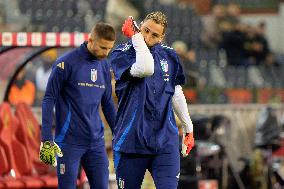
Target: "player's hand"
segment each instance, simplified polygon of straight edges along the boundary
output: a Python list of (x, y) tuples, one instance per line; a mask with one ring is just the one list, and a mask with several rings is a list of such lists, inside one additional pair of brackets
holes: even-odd
[(55, 167), (57, 166), (56, 154), (58, 157), (62, 157), (63, 155), (63, 154), (60, 148), (55, 142), (45, 141), (46, 142), (41, 142), (40, 151), (39, 155), (40, 161), (41, 161), (46, 164), (51, 165)]
[(193, 147), (194, 145), (194, 141), (193, 132), (189, 133), (187, 133), (183, 134), (182, 147), (182, 152), (181, 152), (184, 158), (185, 157), (189, 154), (189, 153)]
[(132, 16), (129, 16), (125, 21), (122, 27), (122, 32), (125, 36), (130, 38), (137, 33), (141, 32), (140, 31), (139, 28), (134, 20)]

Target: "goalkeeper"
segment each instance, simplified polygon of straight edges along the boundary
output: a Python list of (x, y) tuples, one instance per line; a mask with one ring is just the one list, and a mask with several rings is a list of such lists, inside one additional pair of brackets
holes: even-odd
[(114, 147), (115, 164), (118, 187), (128, 189), (140, 189), (146, 169), (150, 171), (157, 189), (176, 189), (178, 183), (180, 168), (180, 161), (178, 129), (175, 122), (173, 111), (174, 110), (181, 121), (183, 126), (183, 142), (182, 155), (187, 156), (194, 144), (193, 131), (193, 126), (187, 108), (186, 102), (181, 85), (185, 85), (185, 79), (182, 68), (176, 53), (173, 49), (162, 44), (161, 43), (164, 37), (167, 24), (166, 16), (160, 12), (154, 12), (147, 15), (138, 29), (131, 16), (127, 19), (122, 27), (123, 34), (132, 39), (126, 43), (118, 46), (111, 54), (110, 58), (116, 81), (116, 93), (118, 97), (118, 109), (116, 126), (114, 132)]
[[(91, 188), (107, 189), (109, 173), (108, 168), (108, 160), (105, 148), (104, 139), (104, 128), (99, 113), (99, 106), (101, 105), (104, 114), (112, 130), (115, 124), (116, 112), (112, 98), (112, 92), (110, 68), (106, 58), (111, 49), (113, 48), (115, 40), (115, 31), (111, 25), (104, 23), (97, 23), (93, 28), (90, 34), (88, 41), (84, 42), (80, 47), (65, 54), (54, 63), (42, 104), (42, 140), (40, 152), (40, 160), (45, 163), (55, 166), (57, 165), (57, 172), (59, 189), (75, 189), (79, 166), (81, 163), (86, 173)], [(52, 131), (53, 110), (54, 104), (56, 112), (56, 123), (55, 138), (53, 138)]]

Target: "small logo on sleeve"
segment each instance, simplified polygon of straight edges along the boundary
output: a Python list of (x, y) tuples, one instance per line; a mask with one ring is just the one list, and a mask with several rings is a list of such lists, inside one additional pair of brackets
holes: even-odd
[(64, 70), (64, 62), (60, 62), (62, 63), (58, 63), (57, 66), (58, 67)]
[(59, 170), (60, 168), (60, 173), (61, 175), (65, 174), (66, 169), (65, 168), (65, 164), (64, 163), (60, 164)]
[(179, 174), (175, 177), (178, 179), (180, 178), (180, 173), (177, 173)]
[(124, 179), (120, 178), (119, 179), (118, 183), (119, 189), (124, 189), (125, 184), (124, 183)]

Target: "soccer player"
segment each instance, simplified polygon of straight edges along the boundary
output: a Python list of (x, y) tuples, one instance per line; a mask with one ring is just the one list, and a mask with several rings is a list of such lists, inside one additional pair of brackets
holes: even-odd
[[(83, 43), (80, 47), (73, 50), (60, 57), (54, 64), (47, 86), (46, 92), (42, 104), (42, 140), (40, 152), (40, 158), (44, 163), (56, 166), (58, 163), (57, 170), (58, 180), (60, 189), (75, 189), (80, 162), (86, 173), (91, 189), (107, 189), (109, 176), (108, 165), (108, 160), (105, 148), (104, 137), (104, 128), (99, 113), (99, 107), (101, 103), (103, 112), (112, 130), (115, 124), (116, 110), (113, 104), (110, 67), (106, 59), (115, 42), (115, 31), (111, 25), (104, 23), (97, 23), (93, 28), (90, 34), (88, 41)], [(52, 130), (53, 110), (54, 104), (56, 112), (56, 124), (55, 137), (53, 140)]]
[(114, 150), (114, 157), (118, 187), (128, 189), (139, 189), (143, 180), (146, 169), (150, 171), (157, 189), (176, 189), (178, 184), (180, 165), (179, 142), (178, 129), (175, 122), (173, 111), (174, 109), (182, 123), (183, 129), (183, 148), (182, 152), (185, 157), (194, 145), (193, 130), (193, 126), (188, 112), (185, 98), (181, 86), (185, 83), (185, 79), (182, 68), (176, 53), (173, 49), (162, 44), (161, 43), (165, 35), (165, 31), (167, 27), (167, 20), (165, 15), (160, 12), (154, 12), (147, 15), (138, 29), (135, 23), (131, 17), (127, 19), (122, 27), (122, 31), (124, 35), (131, 38), (131, 40), (118, 46), (111, 54), (110, 59), (115, 76), (116, 82), (116, 93), (118, 97), (118, 109), (114, 134), (113, 146)]

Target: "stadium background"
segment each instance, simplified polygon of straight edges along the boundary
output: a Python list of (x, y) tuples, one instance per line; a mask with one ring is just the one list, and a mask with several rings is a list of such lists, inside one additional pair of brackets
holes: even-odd
[[(257, 138), (256, 133), (266, 114), (270, 113), (276, 121), (268, 120), (267, 127), (273, 125), (272, 131), (268, 129), (270, 139), (277, 139), (281, 142), (281, 135), (284, 119), (283, 109), (284, 93), (284, 21), (284, 2), (279, 0), (148, 0), (142, 1), (125, 0), (0, 0), (0, 100), (11, 102), (11, 107), (17, 118), (18, 101), (9, 98), (13, 85), (21, 85), (27, 80), (34, 84), (34, 91), (27, 92), (26, 96), (30, 96), (32, 100), (28, 103), (37, 121), (34, 126), (38, 127), (41, 120), (41, 101), (44, 90), (44, 82), (48, 74), (48, 68), (55, 59), (87, 38), (87, 34), (95, 22), (106, 21), (112, 24), (117, 30), (117, 44), (126, 40), (121, 34), (120, 27), (127, 16), (132, 15), (139, 23), (148, 12), (160, 10), (168, 16), (168, 26), (167, 33), (164, 43), (176, 49), (180, 56), (188, 82), (184, 89), (189, 106), (189, 110), (195, 124), (196, 137), (199, 142), (195, 150), (188, 159), (182, 159), (182, 165), (189, 163), (193, 170), (181, 174), (181, 178), (188, 187), (199, 183), (200, 188), (214, 188), (218, 182), (219, 188), (236, 188), (242, 188), (245, 182), (240, 184), (236, 175), (241, 175), (246, 164), (240, 158), (249, 161), (248, 165), (252, 166), (255, 159)], [(271, 158), (277, 159), (279, 170), (282, 166), (283, 154), (281, 148), (272, 155), (266, 155), (270, 151), (266, 149), (261, 149), (261, 155), (264, 159), (262, 164), (268, 169), (272, 168)], [(261, 184), (256, 187), (252, 184), (250, 188), (270, 188), (266, 184), (271, 181), (274, 188), (278, 186), (280, 182), (274, 180), (270, 174), (262, 180)], [(14, 175), (8, 160), (8, 167), (0, 166), (1, 180)], [(106, 125), (106, 139), (111, 164), (111, 134)], [(148, 189), (155, 188), (148, 173), (143, 188)], [(1, 116), (0, 139), (6, 141), (4, 132), (5, 120)], [(53, 43), (47, 43), (47, 33), (54, 33)], [(23, 78), (16, 76), (25, 69)], [(1, 112), (6, 112), (6, 106), (1, 105)], [(257, 173), (266, 174), (265, 167)], [(250, 183), (255, 183), (256, 177), (251, 177)], [(0, 148), (1, 153), (6, 154), (5, 148)], [(109, 167), (113, 174), (113, 164)], [(80, 187), (87, 187), (87, 184), (81, 184)], [(223, 120), (217, 123), (217, 130), (215, 120)], [(21, 175), (31, 176), (32, 174), (26, 173)], [(211, 164), (203, 163), (210, 160)], [(9, 127), (14, 127), (14, 121)], [(16, 150), (12, 147), (13, 154)], [(180, 185), (179, 188), (187, 188)], [(19, 157), (15, 156), (16, 162)], [(17, 179), (22, 178), (16, 175)]]

